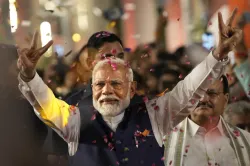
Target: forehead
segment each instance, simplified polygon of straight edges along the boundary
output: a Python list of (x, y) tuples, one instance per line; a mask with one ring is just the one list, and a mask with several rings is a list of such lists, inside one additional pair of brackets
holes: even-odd
[(98, 52), (103, 53), (110, 53), (112, 49), (113, 50), (116, 50), (117, 53), (122, 52), (123, 52), (123, 49), (120, 43), (118, 42), (108, 42), (104, 43), (102, 47), (100, 47)]
[(208, 89), (210, 90), (214, 90), (223, 91), (223, 83), (220, 78), (219, 80), (217, 80), (212, 84), (210, 85)]
[(111, 79), (126, 80), (128, 78), (127, 69), (124, 69), (126, 68), (118, 65), (117, 66), (116, 70), (112, 70), (114, 69), (109, 65), (111, 64), (106, 64), (102, 66), (94, 73), (94, 80), (92, 81), (101, 80), (106, 80), (108, 79), (113, 80)]

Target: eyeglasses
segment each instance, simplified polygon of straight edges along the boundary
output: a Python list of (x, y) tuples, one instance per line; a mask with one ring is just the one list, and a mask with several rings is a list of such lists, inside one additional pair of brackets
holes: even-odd
[(207, 90), (206, 93), (210, 98), (214, 98), (219, 97), (217, 96), (221, 93), (225, 93), (223, 92), (216, 92), (211, 90)]
[(125, 81), (127, 82), (116, 80), (113, 80), (109, 81), (98, 81), (92, 84), (92, 87), (97, 91), (98, 91), (104, 88), (104, 87), (108, 82), (112, 88), (116, 90), (120, 90), (124, 87), (125, 83), (134, 82), (132, 81)]

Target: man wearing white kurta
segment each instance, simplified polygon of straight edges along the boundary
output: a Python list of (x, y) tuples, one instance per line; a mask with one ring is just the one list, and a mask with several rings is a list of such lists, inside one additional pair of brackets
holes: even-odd
[(250, 133), (230, 125), (224, 121), (223, 117), (221, 116), (227, 104), (229, 96), (228, 91), (229, 93), (227, 78), (223, 75), (220, 80), (215, 81), (208, 89), (205, 96), (201, 99), (194, 111), (192, 111), (190, 116), (177, 125), (166, 137), (165, 146), (165, 163), (166, 165), (170, 164), (176, 166), (182, 165), (185, 166), (246, 166), (250, 165)]
[[(205, 60), (194, 69), (184, 80), (179, 82), (177, 86), (171, 91), (158, 98), (148, 101), (143, 104), (149, 119), (146, 118), (147, 124), (153, 131), (146, 131), (141, 134), (146, 137), (153, 134), (155, 141), (151, 139), (152, 143), (156, 141), (159, 147), (163, 146), (163, 136), (167, 134), (173, 126), (175, 126), (191, 113), (196, 106), (200, 98), (204, 97), (208, 87), (211, 83), (222, 75), (224, 68), (228, 61), (227, 54), (238, 43), (242, 36), (242, 31), (231, 27), (232, 22), (236, 12), (235, 10), (229, 20), (227, 25), (224, 24), (220, 12), (218, 16), (220, 24), (219, 28), (221, 39), (217, 48), (207, 56)], [(50, 41), (46, 46), (37, 49), (37, 33), (36, 33), (30, 49), (21, 49), (17, 52), (19, 53), (18, 67), (20, 71), (19, 79), (20, 83), (20, 89), (25, 97), (27, 98), (34, 108), (36, 113), (44, 122), (55, 130), (69, 145), (69, 153), (72, 157), (78, 152), (79, 138), (82, 122), (80, 118), (80, 110), (76, 107), (70, 106), (62, 100), (56, 99), (52, 92), (35, 72), (35, 67), (40, 57), (52, 44)], [(131, 69), (125, 69), (124, 64), (114, 60), (114, 66), (119, 66), (115, 71), (111, 70), (109, 66), (101, 65), (93, 71), (93, 103), (96, 110), (101, 114), (101, 118), (112, 131), (116, 132), (118, 124), (122, 121), (125, 111), (129, 104), (129, 98), (132, 98), (135, 92), (135, 83), (134, 83)], [(108, 104), (110, 109), (102, 109), (96, 106), (95, 101), (102, 106), (103, 102)], [(150, 159), (150, 151), (144, 151), (142, 158), (146, 160)], [(88, 152), (79, 156), (87, 156), (87, 160), (96, 161), (99, 159), (88, 156)], [(115, 99), (109, 100), (106, 93), (115, 95)], [(95, 78), (96, 76), (101, 77), (102, 82), (100, 85)], [(113, 108), (116, 104), (121, 105), (123, 102), (123, 107), (118, 109)], [(132, 154), (130, 159), (125, 161), (131, 162), (134, 155)], [(81, 137), (90, 137), (92, 136), (81, 134)], [(136, 146), (139, 150), (142, 146), (138, 145), (136, 140)], [(112, 64), (112, 60), (108, 60), (107, 62)], [(161, 156), (156, 156), (158, 161)], [(145, 162), (144, 165), (152, 164)], [(77, 166), (83, 164), (78, 162)], [(92, 141), (91, 144), (97, 143)], [(116, 155), (120, 155), (117, 151)], [(117, 83), (117, 78), (120, 79)], [(96, 120), (94, 116), (93, 120)], [(146, 134), (150, 132), (150, 135)], [(124, 102), (126, 103), (124, 107)]]

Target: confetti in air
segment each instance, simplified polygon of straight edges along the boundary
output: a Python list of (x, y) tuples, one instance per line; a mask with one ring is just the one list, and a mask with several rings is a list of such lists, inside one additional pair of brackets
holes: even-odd
[(94, 113), (91, 118), (92, 121), (96, 119), (96, 113)]
[(117, 52), (116, 49), (112, 49), (111, 52), (112, 55), (116, 55)]
[(178, 130), (177, 126), (176, 128), (175, 126), (173, 129), (174, 132), (177, 132)]
[(113, 136), (113, 132), (110, 133), (110, 138), (114, 137)]
[(117, 64), (115, 63), (111, 63), (111, 66), (114, 71), (117, 70)]
[(104, 142), (107, 143), (108, 143), (107, 135), (104, 135), (103, 138), (104, 138)]
[(157, 106), (154, 106), (154, 110), (157, 111), (159, 110), (159, 106), (155, 105)]
[(116, 26), (116, 22), (114, 21), (113, 21), (108, 25), (112, 28), (114, 28)]
[(144, 98), (143, 96), (143, 100), (146, 104), (149, 100), (147, 96), (146, 95)]
[(238, 130), (234, 130), (233, 132), (236, 137), (239, 137), (240, 136), (240, 132)]
[(155, 95), (158, 97), (160, 97), (164, 95), (168, 90), (168, 88), (166, 88), (162, 93)]
[(131, 48), (125, 48), (124, 51), (126, 52), (130, 52), (131, 50)]
[(142, 132), (143, 137), (144, 136), (145, 137), (149, 135), (150, 131), (146, 129)]
[(100, 33), (96, 35), (96, 38), (99, 38), (101, 35), (101, 33)]

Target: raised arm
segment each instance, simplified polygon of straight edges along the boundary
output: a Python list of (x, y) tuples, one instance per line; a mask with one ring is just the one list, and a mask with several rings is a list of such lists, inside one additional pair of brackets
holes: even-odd
[(78, 137), (80, 125), (80, 114), (78, 108), (73, 106), (69, 105), (65, 102), (56, 98), (53, 93), (37, 74), (35, 68), (37, 63), (39, 59), (48, 49), (53, 43), (53, 41), (48, 42), (45, 46), (41, 48), (37, 48), (38, 33), (37, 31), (34, 35), (30, 49), (18, 49), (18, 53), (19, 57), (17, 65), (20, 71), (18, 79), (19, 81), (19, 87), (22, 93), (30, 103), (33, 107), (36, 114), (44, 123), (56, 131), (64, 140), (70, 144), (74, 144), (78, 141)]
[[(231, 17), (230, 17), (227, 25), (224, 24), (222, 18), (221, 13), (218, 14), (219, 23), (220, 41), (218, 47), (211, 53), (207, 56), (205, 60), (198, 65), (184, 80), (179, 82), (173, 90), (158, 98), (150, 101), (147, 105), (149, 112), (150, 118), (154, 131), (162, 137), (167, 134), (170, 130), (190, 114), (190, 113), (196, 106), (199, 101), (204, 95), (208, 87), (212, 82), (214, 80), (219, 78), (223, 74), (224, 68), (228, 61), (227, 54), (236, 44), (241, 38), (242, 34), (241, 30), (232, 28), (231, 25), (234, 17), (236, 13), (235, 9)], [(161, 138), (157, 138), (159, 143), (161, 144)]]

